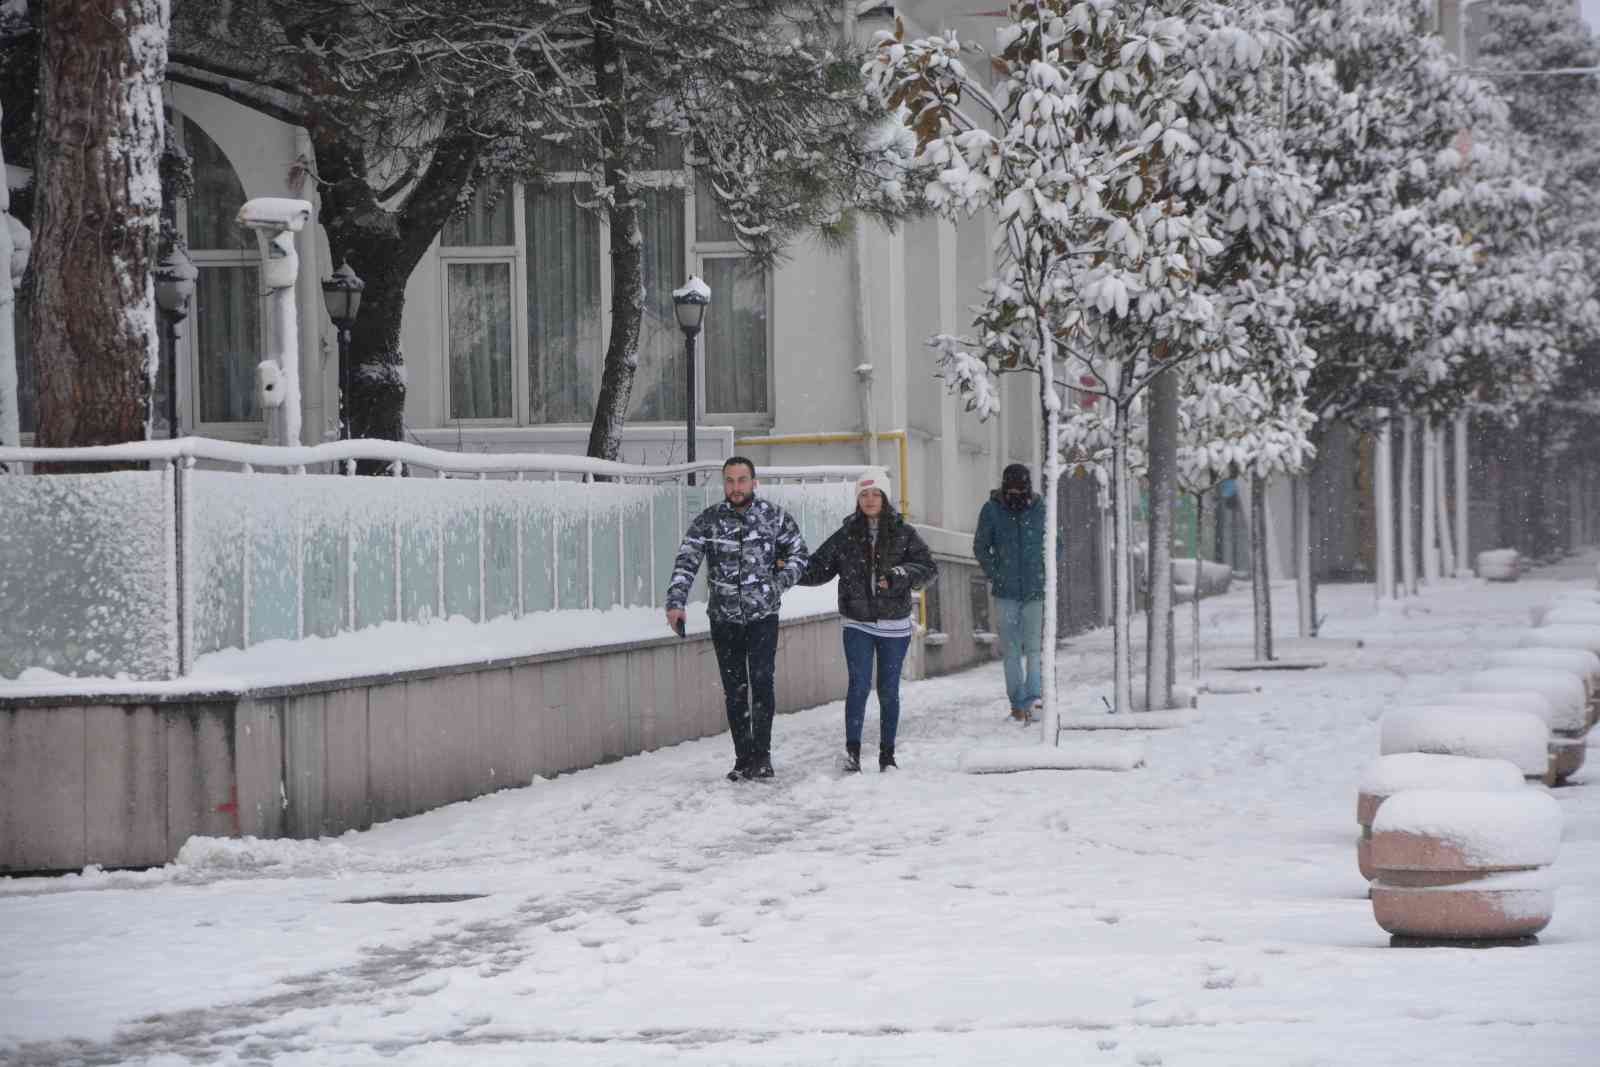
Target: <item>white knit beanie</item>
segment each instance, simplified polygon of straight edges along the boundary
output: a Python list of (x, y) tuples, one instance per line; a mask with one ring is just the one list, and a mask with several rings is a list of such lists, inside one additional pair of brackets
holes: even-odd
[(882, 492), (885, 503), (892, 506), (894, 499), (892, 489), (892, 482), (886, 469), (882, 467), (868, 467), (857, 479), (855, 490), (858, 496), (865, 489), (877, 489)]

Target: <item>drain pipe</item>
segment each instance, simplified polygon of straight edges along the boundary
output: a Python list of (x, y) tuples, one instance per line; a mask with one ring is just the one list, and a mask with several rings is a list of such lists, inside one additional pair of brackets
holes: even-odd
[(878, 438), (872, 388), (874, 377), (874, 367), (869, 363), (863, 363), (854, 368), (859, 382), (858, 394), (861, 408), (861, 419), (867, 464), (875, 466), (880, 466)]

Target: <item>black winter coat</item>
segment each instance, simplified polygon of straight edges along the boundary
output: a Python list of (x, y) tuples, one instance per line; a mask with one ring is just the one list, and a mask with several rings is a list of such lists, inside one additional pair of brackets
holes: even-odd
[[(821, 585), (838, 575), (838, 602), (841, 615), (863, 623), (908, 618), (912, 609), (911, 592), (934, 582), (938, 569), (921, 535), (886, 504), (879, 517), (878, 537), (875, 546), (869, 537), (867, 519), (858, 509), (811, 556), (799, 583), (810, 586)], [(888, 589), (878, 589), (877, 578), (888, 578)]]

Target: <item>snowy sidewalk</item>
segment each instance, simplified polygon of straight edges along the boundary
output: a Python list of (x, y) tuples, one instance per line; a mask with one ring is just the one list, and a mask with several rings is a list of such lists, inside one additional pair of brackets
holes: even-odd
[[(1561, 585), (1593, 584), (1593, 557), (1508, 586), (1456, 583), (1379, 615), (1368, 586), (1323, 589), (1325, 670), (1253, 674), (1263, 693), (1203, 697), (1199, 723), (1149, 738), (1149, 766), (1136, 771), (964, 776), (955, 770), (962, 751), (1013, 742), (997, 665), (906, 686), (897, 774), (837, 775), (843, 716), (838, 703), (778, 719), (773, 784), (721, 781), (732, 754), (725, 736), (684, 745), (318, 843), (192, 840), (179, 862), (159, 871), (0, 881), (0, 1064), (1003, 1064), (1164, 1065), (1593, 1064), (1600, 1042), (1600, 753), (1557, 796), (1566, 816), (1555, 920), (1533, 948), (1393, 950), (1373, 919), (1355, 860), (1355, 784), (1377, 747), (1376, 719), (1393, 698), (1442, 691)], [(1061, 680), (1075, 711), (1092, 711), (1109, 687), (1109, 634), (1097, 631), (1060, 651)], [(1244, 589), (1201, 604), (1207, 663), (1249, 658), (1249, 599)], [(486, 893), (477, 900), (407, 905), (345, 901), (396, 893)], [(1293, 631), (1293, 589), (1275, 590), (1279, 634)], [(1180, 664), (1187, 668), (1188, 609), (1180, 610)], [(1298, 657), (1314, 647), (1283, 639), (1279, 654)], [(869, 710), (867, 763), (877, 727)]]

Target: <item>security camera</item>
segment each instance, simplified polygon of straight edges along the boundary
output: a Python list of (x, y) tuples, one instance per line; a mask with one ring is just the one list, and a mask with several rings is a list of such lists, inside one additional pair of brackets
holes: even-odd
[(310, 219), (312, 207), (308, 201), (298, 199), (263, 197), (249, 200), (238, 210), (237, 219), (238, 224), (254, 229), (265, 230), (299, 232)]

